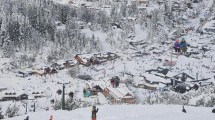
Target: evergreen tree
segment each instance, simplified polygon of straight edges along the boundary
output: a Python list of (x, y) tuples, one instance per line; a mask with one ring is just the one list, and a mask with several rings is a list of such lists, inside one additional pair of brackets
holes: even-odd
[(8, 58), (12, 57), (14, 54), (14, 45), (9, 39), (8, 37), (4, 42), (3, 47), (3, 57)]
[(0, 105), (0, 119), (4, 119), (4, 115), (2, 113), (2, 109)]
[(11, 106), (13, 107), (9, 106), (8, 109), (7, 107), (6, 114), (9, 118), (14, 117), (16, 116), (19, 110), (19, 108), (15, 105)]
[(12, 42), (13, 42), (15, 48), (20, 48), (20, 44), (21, 46), (20, 41), (20, 35), (21, 37), (20, 32), (20, 25), (18, 21), (10, 21), (8, 25), (7, 32), (9, 36), (9, 40)]

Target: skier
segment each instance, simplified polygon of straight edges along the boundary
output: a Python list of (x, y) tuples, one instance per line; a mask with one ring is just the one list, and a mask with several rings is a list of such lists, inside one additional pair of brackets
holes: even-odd
[(89, 88), (87, 91), (87, 97), (90, 97), (91, 95), (91, 90)]
[(99, 109), (96, 109), (96, 106), (93, 106), (92, 111), (92, 120), (96, 120), (96, 115)]
[(182, 41), (180, 43), (180, 47), (182, 51), (182, 53), (186, 53), (187, 51), (187, 44), (185, 40), (183, 38)]
[(83, 92), (84, 97), (86, 97), (86, 92), (87, 92), (85, 88), (84, 87)]
[(72, 92), (70, 92), (69, 95), (71, 99), (73, 99), (74, 93)]
[(175, 44), (174, 45), (175, 52), (180, 52), (180, 45), (179, 40), (176, 40)]
[(29, 120), (29, 116), (28, 116), (23, 120)]
[(215, 113), (215, 107), (212, 111), (212, 113)]
[(53, 120), (53, 116), (51, 115), (50, 114), (50, 119), (48, 120)]
[(186, 111), (184, 107), (185, 106), (181, 106), (183, 107), (182, 112), (186, 113)]

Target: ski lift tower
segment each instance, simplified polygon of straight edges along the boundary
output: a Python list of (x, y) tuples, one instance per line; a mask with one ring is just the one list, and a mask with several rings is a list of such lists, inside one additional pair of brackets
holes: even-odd
[(65, 85), (70, 84), (70, 82), (68, 83), (62, 83), (58, 82), (57, 84), (62, 84), (63, 85), (63, 89), (62, 102), (62, 110), (65, 110)]

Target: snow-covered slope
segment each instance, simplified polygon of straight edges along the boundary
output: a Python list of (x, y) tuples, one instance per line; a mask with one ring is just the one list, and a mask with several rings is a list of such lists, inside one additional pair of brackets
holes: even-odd
[[(215, 116), (214, 115), (211, 111), (211, 108), (195, 107), (191, 107), (185, 106), (187, 113), (183, 113), (182, 111), (182, 107), (180, 106), (166, 105), (145, 105), (147, 106), (139, 105), (113, 105), (111, 106), (107, 105), (105, 106), (98, 106), (99, 110), (97, 117), (98, 120), (203, 120), (205, 119), (210, 120), (214, 120)], [(48, 120), (51, 114), (52, 116), (53, 114), (53, 120), (89, 120), (91, 116), (91, 108), (80, 108), (82, 109), (78, 109), (71, 112), (67, 111), (55, 111), (41, 112), (29, 114), (29, 116), (30, 120)], [(23, 120), (27, 115), (23, 116), (21, 116), (10, 119), (6, 119), (9, 120)]]

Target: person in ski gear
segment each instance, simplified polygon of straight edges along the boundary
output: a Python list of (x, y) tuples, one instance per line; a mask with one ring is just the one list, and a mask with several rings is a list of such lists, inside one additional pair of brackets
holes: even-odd
[(92, 90), (88, 89), (86, 95), (87, 93), (87, 97), (90, 97), (91, 95), (91, 91)]
[(175, 52), (180, 52), (180, 45), (179, 40), (176, 40), (175, 44), (174, 45)]
[(185, 40), (183, 38), (182, 41), (180, 43), (180, 47), (183, 53), (186, 53), (187, 51), (187, 44)]
[(215, 113), (215, 107), (212, 111), (212, 113)]
[(23, 120), (29, 120), (29, 116), (28, 116)]
[(69, 96), (72, 100), (74, 95), (74, 94), (75, 93), (71, 92), (70, 91)]
[(86, 97), (86, 93), (87, 93), (86, 89), (84, 87), (83, 92), (84, 97)]
[(182, 112), (186, 113), (186, 111), (184, 107), (185, 106), (181, 106), (183, 107)]
[(114, 79), (111, 79), (111, 83), (112, 87), (115, 87), (116, 84)]
[(96, 106), (93, 106), (92, 111), (92, 120), (96, 120), (96, 115), (99, 109), (96, 109)]
[(53, 120), (53, 116), (51, 115), (50, 114), (50, 119), (48, 120)]

